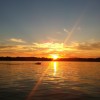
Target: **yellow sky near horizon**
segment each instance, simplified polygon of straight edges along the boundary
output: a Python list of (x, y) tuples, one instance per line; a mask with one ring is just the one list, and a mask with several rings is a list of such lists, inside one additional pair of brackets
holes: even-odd
[(76, 42), (72, 42), (70, 45), (66, 45), (63, 43), (48, 42), (44, 43), (34, 43), (31, 45), (26, 44), (14, 45), (4, 45), (1, 47), (0, 48), (0, 56), (26, 56), (30, 57), (28, 56), (43, 57), (52, 57), (49, 55), (57, 54), (55, 55), (59, 55), (60, 58), (67, 57), (99, 57), (100, 53), (100, 44), (99, 46), (100, 42), (98, 41), (90, 41), (81, 43)]

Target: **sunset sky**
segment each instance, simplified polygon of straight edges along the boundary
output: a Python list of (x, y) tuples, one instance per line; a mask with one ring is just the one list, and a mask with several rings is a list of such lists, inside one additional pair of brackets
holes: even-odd
[(50, 57), (52, 54), (56, 54), (60, 56), (58, 57), (100, 57), (100, 0), (0, 0), (0, 56), (27, 56), (46, 57)]

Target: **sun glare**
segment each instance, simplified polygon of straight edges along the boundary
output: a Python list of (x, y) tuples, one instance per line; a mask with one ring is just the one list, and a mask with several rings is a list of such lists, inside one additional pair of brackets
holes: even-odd
[(52, 54), (52, 58), (55, 60), (60, 57), (56, 54)]

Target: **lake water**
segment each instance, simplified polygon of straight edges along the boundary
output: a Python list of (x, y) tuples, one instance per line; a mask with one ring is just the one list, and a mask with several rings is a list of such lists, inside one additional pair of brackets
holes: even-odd
[(41, 62), (41, 65), (36, 65), (35, 62), (28, 62), (21, 61), (23, 62), (18, 61), (16, 62), (14, 61), (10, 62), (2, 61), (0, 63), (0, 100), (100, 100), (100, 62)]

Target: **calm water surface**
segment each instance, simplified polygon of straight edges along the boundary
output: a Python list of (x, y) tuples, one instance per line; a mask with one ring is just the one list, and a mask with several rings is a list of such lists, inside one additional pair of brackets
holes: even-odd
[(100, 62), (42, 62), (42, 64), (40, 65), (36, 65), (35, 62), (13, 62), (15, 61), (11, 62), (1, 61), (0, 64), (0, 100), (100, 100)]

